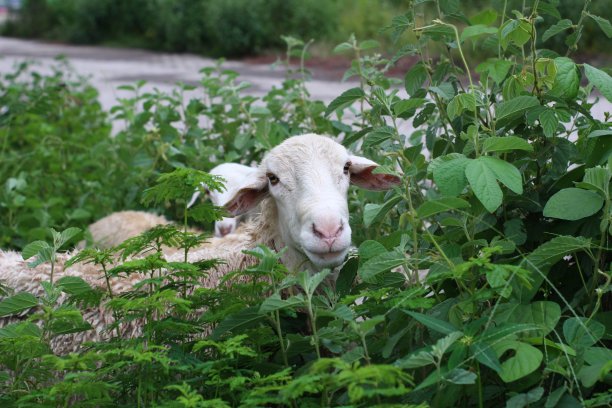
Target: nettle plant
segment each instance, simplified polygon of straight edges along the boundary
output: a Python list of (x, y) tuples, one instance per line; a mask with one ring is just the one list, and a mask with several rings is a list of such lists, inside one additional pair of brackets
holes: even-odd
[[(181, 87), (174, 94), (142, 93), (140, 83), (112, 114), (126, 125), (114, 140), (119, 164), (111, 168), (134, 192), (157, 177), (159, 183), (144, 193), (145, 202), (173, 210), (183, 226), (156, 228), (112, 250), (84, 250), (73, 260), (98, 264), (106, 278), (140, 273), (144, 278), (128, 293), (101, 292), (74, 278), (44, 283), (44, 298), (18, 293), (0, 302), (0, 316), (13, 315), (35, 307), (44, 312), (31, 314), (29, 320), (0, 329), (0, 401), (19, 406), (162, 406), (166, 407), (347, 406), (605, 406), (610, 404), (610, 280), (612, 130), (607, 112), (603, 121), (591, 115), (597, 99), (612, 100), (612, 80), (605, 70), (570, 59), (578, 47), (584, 21), (591, 18), (610, 37), (610, 22), (589, 12), (587, 0), (578, 21), (560, 20), (553, 1), (502, 2), (498, 10), (485, 9), (475, 16), (463, 16), (457, 1), (412, 1), (410, 10), (385, 28), (397, 43), (410, 31), (417, 40), (402, 45), (391, 59), (376, 53), (377, 43), (350, 38), (335, 50), (355, 56), (345, 77), (359, 83), (326, 106), (310, 99), (305, 84), (309, 76), (303, 65), (309, 43), (286, 37), (287, 55), (300, 58), (300, 68), (289, 73), (281, 89), (274, 89), (260, 100), (240, 93), (248, 86), (220, 66), (203, 70), (201, 88)], [(358, 249), (337, 272), (336, 285), (327, 285), (330, 270), (313, 274), (288, 270), (279, 263), (279, 254), (263, 246), (249, 251), (259, 265), (229, 273), (217, 289), (199, 288), (198, 281), (215, 263), (165, 262), (161, 246), (175, 246), (187, 252), (205, 238), (186, 229), (190, 217), (209, 222), (220, 214), (207, 205), (189, 211), (184, 202), (202, 181), (214, 188), (218, 180), (184, 167), (210, 169), (214, 159), (249, 162), (290, 135), (311, 131), (330, 134), (352, 149), (385, 164), (376, 171), (401, 174), (405, 182), (393, 192), (349, 192), (353, 239)], [(78, 353), (58, 357), (48, 351), (54, 336), (88, 330), (80, 312), (102, 303), (111, 310), (115, 321), (106, 328), (113, 340), (89, 345)], [(25, 253), (47, 263), (76, 230), (53, 234), (54, 244), (33, 243)], [(418, 60), (401, 81), (388, 74), (393, 64), (408, 55)], [(568, 32), (566, 56), (540, 47), (561, 32)], [(143, 320), (141, 334), (130, 339), (120, 336), (122, 326)], [(203, 91), (184, 105), (182, 92)], [(555, 21), (551, 27), (543, 26), (542, 14)], [(480, 52), (481, 60), (473, 61), (470, 48)]]

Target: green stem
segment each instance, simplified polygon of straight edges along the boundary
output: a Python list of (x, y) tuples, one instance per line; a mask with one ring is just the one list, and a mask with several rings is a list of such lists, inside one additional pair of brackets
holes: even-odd
[(590, 7), (591, 0), (585, 0), (584, 6), (581, 12), (581, 16), (577, 24), (575, 29), (576, 35), (575, 43), (569, 47), (566, 53), (566, 56), (569, 56), (573, 51), (577, 50), (577, 45), (581, 38), (584, 25), (584, 18), (590, 14), (587, 12), (589, 5)]
[(280, 322), (280, 317), (279, 312), (277, 309), (275, 312), (275, 319), (276, 329), (279, 340), (283, 362), (286, 367), (289, 367), (289, 365), (285, 346), (282, 334)]

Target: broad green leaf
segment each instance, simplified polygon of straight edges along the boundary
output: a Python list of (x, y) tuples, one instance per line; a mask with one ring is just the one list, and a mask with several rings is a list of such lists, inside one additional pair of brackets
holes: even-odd
[(564, 19), (559, 21), (555, 24), (550, 27), (544, 33), (542, 37), (542, 41), (546, 41), (550, 38), (572, 27), (573, 24), (571, 20), (568, 19)]
[(455, 209), (466, 208), (470, 207), (470, 204), (466, 201), (462, 199), (454, 197), (445, 197), (435, 200), (430, 200), (423, 203), (417, 210), (417, 216), (420, 218), (426, 218), (439, 213), (444, 212)]
[(490, 346), (480, 343), (476, 343), (470, 346), (470, 350), (471, 354), (475, 357), (477, 361), (486, 366), (499, 373), (501, 370), (501, 365), (497, 356), (494, 350)]
[(511, 42), (512, 43), (519, 47), (520, 47), (530, 40), (532, 32), (532, 25), (527, 21), (522, 19), (518, 20), (510, 19), (501, 27), (500, 36), (500, 43), (505, 50)]
[(523, 337), (538, 337), (545, 336), (552, 331), (559, 320), (561, 316), (561, 310), (559, 304), (549, 301), (539, 301), (528, 304), (510, 303), (500, 304), (497, 310), (493, 320), (499, 324), (505, 323), (526, 324), (535, 324), (539, 329), (525, 331), (516, 334)]
[(447, 161), (437, 159), (432, 162), (432, 166), (435, 161), (435, 165), (432, 170), (433, 172), (433, 179), (442, 194), (450, 196), (457, 196), (463, 191), (467, 184), (467, 179), (465, 173), (465, 169), (471, 160), (462, 155), (461, 156), (455, 157)]
[(563, 325), (563, 332), (565, 339), (569, 345), (577, 349), (583, 349), (592, 346), (603, 337), (606, 329), (604, 325), (594, 320), (589, 320), (583, 317), (573, 317), (566, 320)]
[(608, 101), (612, 102), (612, 77), (605, 72), (598, 69), (590, 65), (585, 63), (584, 65), (585, 73), (590, 82), (595, 86)]
[(590, 133), (589, 132), (588, 138), (593, 138), (597, 137), (606, 136), (612, 135), (612, 129), (605, 129), (601, 130), (595, 130)]
[(60, 238), (58, 243), (57, 248), (58, 249), (71, 239), (77, 235), (81, 232), (81, 229), (74, 227), (70, 227), (72, 228), (68, 228), (60, 233)]
[(393, 109), (396, 115), (399, 116), (403, 114), (404, 112), (422, 107), (427, 101), (423, 98), (411, 98), (413, 99), (401, 100), (393, 105)]
[(511, 67), (513, 66), (512, 62), (504, 59), (489, 59), (485, 62), (484, 62), (477, 66), (476, 72), (481, 73), (486, 73), (490, 77), (498, 84), (502, 83), (506, 77)]
[(555, 77), (554, 83), (550, 93), (553, 96), (564, 99), (574, 99), (577, 95), (580, 82), (580, 74), (577, 66), (570, 58), (564, 57), (559, 57), (554, 60), (557, 73)]
[(515, 136), (507, 136), (503, 137), (490, 137), (484, 140), (483, 145), (483, 152), (505, 152), (515, 150), (534, 151), (533, 147), (529, 143), (529, 142), (519, 137)]
[(338, 97), (331, 102), (328, 106), (325, 112), (325, 116), (328, 116), (332, 113), (338, 109), (344, 108), (350, 105), (356, 101), (364, 97), (365, 95), (362, 89), (358, 87), (347, 90)]
[(598, 25), (600, 28), (608, 38), (612, 38), (612, 25), (609, 20), (606, 19), (595, 15), (589, 14), (588, 14)]
[(264, 319), (266, 315), (262, 315), (259, 311), (259, 307), (255, 306), (246, 308), (238, 312), (228, 316), (222, 321), (219, 324), (212, 333), (212, 339), (218, 339), (223, 334), (227, 332), (232, 332), (236, 330), (251, 327)]
[(24, 260), (28, 260), (28, 259), (41, 253), (52, 249), (48, 243), (44, 241), (34, 241), (25, 246), (22, 251), (22, 256)]
[(380, 47), (380, 43), (378, 41), (374, 40), (366, 40), (361, 42), (360, 42), (358, 47), (362, 50), (366, 50), (374, 48), (378, 48)]
[(431, 353), (425, 351), (421, 351), (403, 358), (399, 360), (394, 364), (399, 367), (405, 369), (412, 369), (427, 366), (435, 363), (435, 359)]
[(406, 313), (430, 329), (442, 334), (447, 335), (457, 331), (457, 328), (452, 325), (451, 323), (438, 319), (434, 317), (411, 311), (406, 311)]
[(521, 393), (512, 397), (506, 401), (506, 408), (521, 408), (528, 407), (532, 404), (538, 401), (543, 397), (544, 393), (544, 388), (540, 387), (537, 387), (526, 393)]
[(475, 384), (477, 378), (476, 374), (470, 371), (463, 369), (459, 368), (455, 368), (444, 377), (447, 381), (454, 384), (463, 385)]
[(498, 158), (486, 156), (481, 156), (478, 160), (483, 162), (493, 173), (496, 179), (517, 194), (523, 194), (522, 177), (520, 172), (516, 167), (509, 163)]
[(386, 253), (387, 251), (383, 244), (377, 241), (371, 240), (365, 240), (359, 247), (359, 255), (362, 260), (367, 260), (383, 253)]
[(422, 30), (422, 32), (430, 36), (435, 40), (443, 40), (455, 37), (455, 32), (452, 27), (447, 25), (443, 24), (434, 23), (426, 26)]
[(497, 182), (495, 175), (482, 160), (471, 160), (465, 168), (465, 175), (474, 193), (478, 199), (489, 212), (494, 212), (502, 203), (503, 196), (502, 191)]
[(554, 110), (547, 108), (539, 114), (539, 120), (543, 130), (545, 136), (549, 138), (555, 136), (556, 132), (559, 122), (556, 115)]
[(94, 290), (86, 281), (79, 277), (75, 276), (65, 276), (57, 280), (57, 286), (61, 288), (65, 292), (72, 295), (78, 295), (89, 292)]
[(502, 357), (506, 352), (512, 350), (514, 355), (501, 362), (501, 369), (499, 375), (503, 381), (507, 383), (515, 381), (528, 375), (536, 370), (541, 364), (543, 357), (542, 352), (533, 346), (517, 341), (507, 340), (492, 345), (498, 357)]
[(473, 37), (484, 35), (496, 34), (498, 30), (494, 27), (488, 27), (484, 25), (478, 24), (477, 25), (467, 26), (462, 32), (460, 38), (462, 42)]
[(38, 299), (30, 293), (25, 292), (21, 292), (6, 298), (0, 302), (0, 316), (5, 316), (14, 314), (28, 309), (34, 307), (38, 305)]
[(427, 78), (427, 68), (421, 63), (417, 63), (406, 73), (404, 81), (405, 83), (405, 88), (408, 95), (413, 95), (417, 90), (421, 89), (423, 84)]
[(447, 109), (448, 116), (452, 120), (459, 116), (466, 110), (472, 112), (476, 111), (476, 102), (474, 97), (472, 94), (464, 93), (460, 93), (453, 98), (449, 103)]
[(604, 203), (603, 197), (592, 191), (576, 188), (568, 188), (559, 191), (550, 198), (546, 204), (543, 211), (543, 215), (547, 217), (573, 221), (581, 219), (592, 215), (598, 212), (602, 207)]
[(398, 203), (402, 200), (402, 196), (396, 195), (383, 204), (373, 204), (369, 203), (365, 205), (364, 210), (364, 224), (366, 228), (382, 220), (385, 215)]
[(389, 126), (382, 126), (373, 129), (372, 131), (367, 134), (363, 144), (364, 148), (369, 148), (374, 147), (392, 138), (395, 134), (395, 129)]
[(300, 306), (304, 304), (304, 299), (302, 295), (291, 296), (287, 299), (282, 299), (278, 293), (275, 293), (263, 301), (259, 309), (259, 313), (265, 314), (273, 312), (280, 309), (289, 308)]
[(473, 16), (469, 18), (470, 24), (475, 25), (479, 24), (487, 26), (492, 24), (497, 21), (498, 13), (493, 9), (486, 9)]
[(359, 276), (367, 283), (375, 283), (377, 275), (390, 270), (405, 263), (407, 258), (404, 254), (397, 251), (391, 251), (376, 256), (366, 261), (358, 271)]
[(0, 328), (0, 339), (13, 338), (19, 338), (24, 336), (41, 337), (42, 335), (42, 331), (36, 324), (29, 322), (18, 322), (16, 323), (12, 323)]
[(497, 104), (496, 109), (496, 119), (498, 127), (503, 127), (522, 117), (529, 110), (541, 104), (536, 97), (523, 95), (502, 103)]

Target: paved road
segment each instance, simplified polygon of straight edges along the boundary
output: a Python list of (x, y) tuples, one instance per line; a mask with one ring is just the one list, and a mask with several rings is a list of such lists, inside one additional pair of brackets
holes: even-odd
[[(53, 44), (41, 42), (0, 37), (0, 72), (7, 72), (15, 64), (26, 59), (34, 59), (40, 62), (43, 70), (50, 66), (57, 55), (65, 55), (79, 73), (89, 76), (93, 85), (99, 90), (101, 103), (107, 109), (115, 105), (118, 97), (127, 96), (126, 91), (117, 90), (118, 86), (133, 83), (141, 79), (147, 80), (146, 90), (157, 88), (163, 91), (170, 91), (176, 82), (197, 83), (200, 78), (199, 70), (204, 67), (213, 66), (215, 62), (211, 59), (189, 54), (179, 54), (159, 53), (136, 49), (128, 49), (93, 46), (80, 46)], [(248, 92), (256, 96), (262, 96), (275, 86), (280, 86), (284, 75), (282, 67), (275, 70), (268, 65), (256, 65), (233, 61), (228, 61), (223, 66), (241, 73), (239, 78), (252, 84)], [(313, 73), (313, 80), (306, 84), (313, 98), (329, 102), (345, 90), (355, 86), (354, 83), (345, 83), (319, 79), (327, 77), (315, 69)], [(604, 112), (612, 112), (612, 104), (604, 100), (595, 106), (594, 116), (600, 119), (604, 119)], [(411, 129), (401, 129), (407, 132)]]

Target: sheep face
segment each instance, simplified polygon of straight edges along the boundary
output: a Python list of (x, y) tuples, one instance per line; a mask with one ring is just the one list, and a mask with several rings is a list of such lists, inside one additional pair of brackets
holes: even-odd
[(393, 175), (372, 174), (372, 170), (379, 165), (367, 159), (350, 154), (343, 146), (328, 138), (311, 134), (292, 137), (270, 151), (263, 160), (257, 172), (247, 178), (244, 185), (227, 204), (226, 208), (236, 216), (254, 207), (261, 199), (270, 196), (276, 206), (278, 230), (285, 246), (306, 256), (316, 269), (336, 266), (342, 263), (351, 244), (351, 230), (348, 217), (347, 192), (350, 183), (369, 189), (384, 190), (399, 184), (401, 179)]

